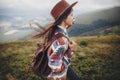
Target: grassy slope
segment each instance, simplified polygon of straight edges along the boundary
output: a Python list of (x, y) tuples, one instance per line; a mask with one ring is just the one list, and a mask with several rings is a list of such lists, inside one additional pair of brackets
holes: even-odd
[(120, 25), (116, 25), (118, 26), (112, 26), (108, 28), (100, 28), (102, 29), (98, 28), (97, 30), (97, 28), (94, 30), (82, 33), (81, 35), (83, 36), (88, 35), (88, 36), (93, 35), (103, 35), (116, 34), (120, 34)]
[[(75, 53), (75, 54), (72, 58), (72, 60), (71, 65), (78, 74), (83, 80), (120, 80), (120, 76), (119, 78), (120, 72), (120, 50), (120, 36), (114, 35), (110, 36), (92, 37), (73, 37), (71, 38), (77, 42), (77, 47)], [(32, 59), (34, 49), (37, 41), (20, 41), (18, 42), (0, 43), (0, 80), (45, 80), (44, 78), (40, 78), (34, 75), (32, 71), (29, 68), (30, 63)]]

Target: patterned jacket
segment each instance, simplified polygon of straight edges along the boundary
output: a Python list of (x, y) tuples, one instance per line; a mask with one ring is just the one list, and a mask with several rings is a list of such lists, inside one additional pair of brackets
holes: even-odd
[[(59, 34), (60, 33), (64, 34), (66, 37), (62, 37), (54, 41), (51, 45), (48, 51), (48, 60), (49, 58), (48, 64), (51, 69), (58, 69), (62, 67), (63, 66), (65, 66), (65, 69), (62, 71), (58, 73), (57, 73), (54, 71), (52, 71), (50, 75), (63, 76), (65, 74), (66, 74), (68, 67), (70, 64), (70, 60), (73, 53), (69, 47), (69, 42), (68, 37), (69, 39), (68, 34), (65, 28), (64, 28), (60, 26), (56, 26), (56, 28), (54, 34), (55, 35)], [(66, 38), (67, 36), (68, 38)]]

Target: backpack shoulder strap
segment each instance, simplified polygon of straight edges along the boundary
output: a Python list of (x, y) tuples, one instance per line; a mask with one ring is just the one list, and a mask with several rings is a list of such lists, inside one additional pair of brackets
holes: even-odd
[(70, 40), (68, 37), (61, 33), (57, 33), (59, 34), (56, 34), (52, 40), (47, 44), (45, 49), (49, 47), (55, 40), (61, 37), (66, 37), (68, 40), (69, 42)]
[(56, 38), (54, 39), (57, 39), (61, 37), (63, 37), (67, 38), (69, 42), (70, 42), (70, 41), (69, 37), (68, 37), (62, 33), (57, 33), (59, 34), (55, 35)]

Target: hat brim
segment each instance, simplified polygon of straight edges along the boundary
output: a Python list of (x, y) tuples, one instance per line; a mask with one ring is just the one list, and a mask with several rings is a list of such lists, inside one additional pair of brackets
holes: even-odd
[(62, 15), (68, 10), (75, 6), (75, 5), (79, 2), (77, 1), (75, 2), (65, 9), (58, 17), (55, 21), (56, 23)]

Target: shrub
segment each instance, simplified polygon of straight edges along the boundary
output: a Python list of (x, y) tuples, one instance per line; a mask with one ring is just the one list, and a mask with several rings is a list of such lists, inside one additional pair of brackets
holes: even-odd
[(79, 45), (81, 46), (85, 46), (85, 47), (89, 44), (85, 41), (81, 41)]

